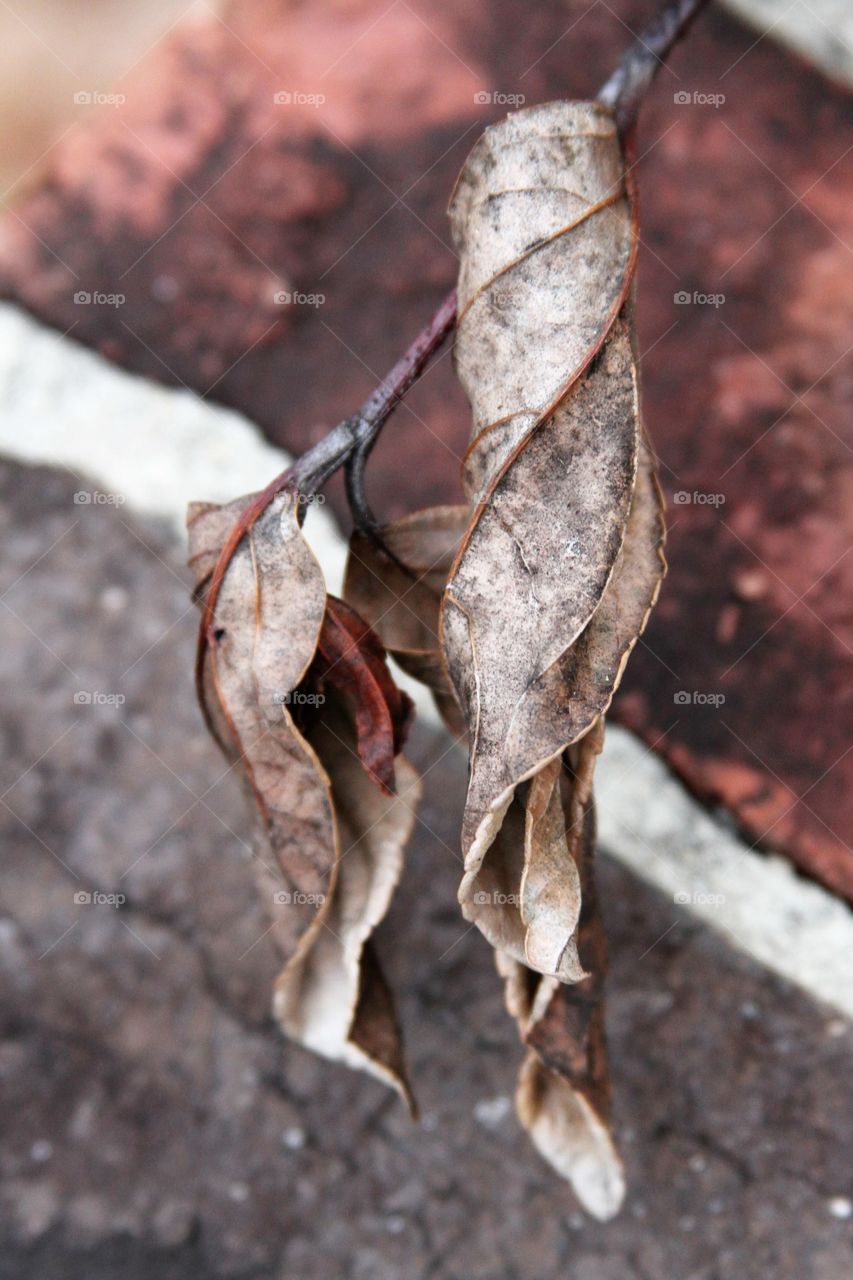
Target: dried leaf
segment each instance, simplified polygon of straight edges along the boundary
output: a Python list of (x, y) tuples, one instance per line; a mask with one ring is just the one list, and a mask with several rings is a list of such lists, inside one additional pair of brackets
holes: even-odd
[(571, 1185), (587, 1210), (603, 1220), (612, 1217), (620, 1208), (625, 1188), (624, 1171), (609, 1128), (610, 1096), (604, 1033), (603, 985), (606, 966), (606, 947), (594, 884), (595, 823), (591, 790), (594, 761), (602, 742), (599, 722), (573, 752), (574, 773), (562, 772), (565, 803), (573, 813), (582, 812), (581, 838), (574, 845), (583, 900), (578, 937), (578, 953), (587, 975), (573, 986), (537, 974), (505, 955), (498, 954), (498, 970), (504, 976), (507, 1010), (515, 1017), (528, 1052), (520, 1072), (516, 1103), (519, 1117), (539, 1151)]
[(318, 640), (316, 656), (306, 678), (313, 684), (332, 686), (353, 698), (357, 737), (357, 752), (364, 766), (377, 784), (389, 793), (394, 789), (394, 759), (404, 744), (413, 715), (413, 703), (394, 683), (386, 665), (384, 648), (366, 623), (347, 604), (330, 596), (327, 600), (326, 613)]
[(494, 828), (490, 820), (513, 787), (538, 769), (546, 758), (536, 738), (519, 741), (512, 734), (531, 686), (575, 642), (599, 604), (622, 545), (634, 485), (637, 448), (636, 398), (628, 337), (621, 327), (584, 383), (533, 437), (494, 487), (485, 506), (478, 509), (447, 588), (443, 610), (444, 643), (449, 667), (472, 730), (470, 783), (463, 826), (463, 848), (468, 852), (475, 841), (488, 847)]
[(655, 598), (663, 571), (661, 502), (650, 453), (642, 440), (628, 305), (636, 253), (636, 233), (618, 138), (610, 112), (594, 103), (555, 103), (517, 113), (485, 132), (469, 157), (451, 204), (451, 223), (461, 258), (456, 363), (472, 406), (473, 430), (464, 477), (473, 510), (446, 589), (441, 614), (442, 639), (449, 670), (469, 728), (470, 775), (462, 835), (465, 871), (459, 895), (464, 911), (503, 950), (516, 929), (510, 921), (499, 925), (472, 900), (488, 879), (513, 880), (520, 858), (506, 843), (518, 839), (517, 805), (525, 808), (526, 848), (521, 910), (527, 964), (570, 981), (580, 975), (567, 928), (579, 911), (578, 888), (566, 866), (559, 807), (552, 795), (553, 768), (565, 748), (582, 737), (608, 704)]
[[(225, 575), (216, 608), (214, 640), (208, 647), (204, 668), (205, 705), (231, 758), (238, 762), (257, 809), (256, 852), (276, 881), (279, 892), (292, 895), (293, 910), (277, 913), (276, 938), (283, 957), (289, 960), (303, 936), (319, 929), (318, 904), (330, 898), (336, 873), (336, 838), (329, 779), (315, 752), (297, 729), (285, 701), (311, 662), (325, 611), (325, 587), (321, 571), (298, 526), (295, 506), (286, 494), (276, 499), (241, 544)], [(226, 508), (194, 507), (190, 513), (191, 562), (199, 575), (197, 587), (204, 587), (235, 516), (235, 503)]]
[(457, 371), (473, 407), (472, 443), (466, 462), (466, 490), (473, 500), (485, 497), (499, 471), (537, 425), (547, 420), (601, 347), (627, 295), (636, 252), (636, 239), (624, 183), (622, 158), (611, 113), (593, 102), (556, 102), (517, 112), (485, 131), (472, 150), (458, 180), (449, 211), (454, 241), (460, 252), (459, 309), (455, 354)]
[(561, 763), (559, 759), (548, 763), (531, 781), (526, 798), (525, 864), (521, 882), (520, 914), (525, 927), (525, 963), (542, 974), (553, 974), (565, 981), (578, 981), (585, 973), (580, 966), (575, 938), (580, 911), (580, 882), (575, 863), (571, 856), (560, 785)]
[(529, 1054), (520, 1071), (516, 1102), (518, 1115), (537, 1149), (556, 1171), (570, 1183), (583, 1207), (598, 1220), (608, 1221), (618, 1213), (624, 1199), (625, 1189), (624, 1169), (606, 1125), (585, 1097), (559, 1076), (544, 1069), (534, 1054)]
[(413, 513), (381, 530), (381, 541), (391, 554), (386, 554), (376, 540), (356, 531), (351, 539), (344, 591), (345, 598), (369, 624), (404, 671), (430, 688), (440, 714), (455, 737), (466, 732), (439, 641), (439, 612), (441, 599), (453, 559), (469, 515), (466, 506), (444, 506)]
[(364, 946), (376, 926), (385, 915), (402, 869), (404, 847), (411, 834), (420, 785), (415, 772), (401, 756), (396, 763), (396, 794), (390, 794), (369, 780), (357, 756), (354, 730), (343, 706), (333, 699), (313, 726), (311, 739), (330, 776), (341, 851), (338, 863), (338, 881), (319, 934), (284, 970), (275, 984), (274, 1014), (288, 1035), (324, 1056), (361, 1068), (395, 1086), (411, 1104), (390, 998), (373, 955), (369, 956), (369, 968), (362, 971)]
[(576, 933), (581, 907), (580, 883), (571, 848), (574, 838), (568, 827), (560, 783), (561, 761), (550, 762), (526, 787), (522, 787), (513, 795), (486, 858), (466, 869), (459, 895), (465, 919), (477, 924), (492, 946), (517, 962), (570, 983), (585, 976), (577, 954)]
[(630, 653), (642, 633), (658, 595), (666, 567), (663, 551), (664, 533), (663, 503), (649, 446), (641, 440), (636, 483), (622, 548), (599, 606), (574, 645), (531, 684), (510, 734), (509, 754), (523, 757), (523, 742), (535, 741), (545, 757), (578, 739), (598, 715), (606, 711), (619, 684)]
[[(409, 765), (394, 757), (403, 737), (408, 703), (389, 680), (380, 643), (348, 607), (327, 599), (322, 573), (299, 527), (297, 500), (283, 492), (268, 505), (237, 546), (221, 581), (203, 662), (202, 689), (206, 711), (224, 748), (247, 782), (256, 808), (255, 869), (284, 965), (276, 984), (275, 1010), (287, 1034), (326, 1055), (364, 1068), (409, 1095), (392, 1003), (373, 955), (362, 968), (368, 937), (385, 913), (400, 872), (403, 848), (412, 829), (419, 784)], [(209, 583), (220, 552), (245, 504), (245, 499), (222, 507), (199, 503), (190, 512), (191, 561), (200, 595)]]
[[(565, 655), (597, 610), (622, 546), (634, 489), (639, 445), (639, 417), (635, 368), (628, 323), (621, 313), (628, 298), (635, 256), (635, 235), (615, 127), (609, 111), (591, 103), (554, 103), (515, 114), (482, 135), (463, 169), (449, 213), (461, 260), (456, 363), (473, 410), (473, 436), (464, 478), (474, 509), (445, 594), (442, 615), (443, 639), (450, 672), (472, 733), (470, 783), (462, 834), (465, 856), (481, 857), (493, 839), (513, 788), (561, 750), (542, 750), (527, 703), (532, 685)], [(519, 720), (532, 727), (524, 736), (513, 732)]]

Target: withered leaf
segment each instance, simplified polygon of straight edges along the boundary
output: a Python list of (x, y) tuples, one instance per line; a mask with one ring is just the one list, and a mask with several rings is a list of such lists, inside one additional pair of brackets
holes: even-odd
[(570, 983), (585, 976), (577, 954), (576, 933), (581, 907), (580, 883), (571, 849), (575, 837), (568, 827), (560, 783), (561, 761), (549, 762), (528, 785), (519, 787), (506, 810), (487, 857), (467, 867), (459, 894), (465, 918), (477, 925), (493, 947), (520, 963)]
[(377, 924), (385, 915), (402, 870), (404, 848), (411, 834), (420, 787), (415, 771), (401, 756), (397, 760), (394, 795), (370, 781), (357, 755), (355, 731), (345, 708), (333, 695), (312, 727), (311, 742), (330, 775), (340, 852), (336, 885), (327, 910), (323, 913), (321, 931), (282, 972), (275, 985), (274, 1011), (286, 1034), (325, 1056), (359, 1066), (396, 1087), (411, 1104), (390, 997), (373, 953), (363, 969), (364, 948)]
[(588, 623), (600, 601), (621, 549), (634, 485), (637, 449), (636, 395), (628, 336), (621, 322), (619, 330), (588, 377), (530, 440), (497, 482), (484, 505), (477, 508), (445, 594), (443, 616), (445, 653), (460, 699), (474, 698), (465, 710), (472, 731), (470, 784), (463, 827), (463, 847), (468, 851), (476, 839), (488, 845), (494, 827), (490, 820), (512, 788), (544, 761), (537, 741), (517, 741), (512, 735), (531, 685), (566, 652)]
[(352, 697), (356, 724), (358, 754), (368, 772), (385, 791), (390, 792), (394, 786), (394, 759), (404, 744), (413, 715), (413, 703), (395, 684), (387, 668), (385, 651), (374, 632), (346, 602), (328, 596), (324, 620), (318, 639), (316, 656), (306, 678), (311, 684), (330, 685)]
[(554, 103), (517, 113), (485, 132), (468, 158), (450, 207), (451, 226), (460, 255), (460, 309), (455, 352), (458, 372), (472, 405), (473, 429), (465, 478), (474, 509), (443, 600), (442, 627), (448, 665), (472, 732), (470, 784), (463, 827), (463, 851), (486, 851), (513, 787), (543, 764), (546, 757), (529, 735), (520, 743), (511, 736), (532, 684), (567, 652), (596, 611), (621, 549), (633, 494), (639, 444), (639, 418), (634, 360), (627, 321), (620, 314), (629, 295), (635, 252), (635, 235), (616, 130), (609, 111), (591, 103)]
[[(524, 806), (527, 849), (522, 905), (526, 964), (558, 977), (557, 949), (562, 947), (567, 981), (579, 976), (565, 929), (580, 902), (559, 844), (560, 812), (548, 803), (552, 765), (607, 707), (656, 595), (663, 568), (661, 506), (650, 454), (642, 439), (628, 304), (637, 248), (632, 202), (615, 125), (608, 109), (589, 103), (554, 103), (517, 113), (487, 131), (474, 148), (458, 182), (449, 214), (460, 257), (457, 369), (472, 406), (473, 428), (464, 477), (472, 512), (442, 601), (441, 630), (448, 667), (469, 728), (470, 777), (462, 834), (465, 870), (459, 896), (464, 910), (498, 946), (500, 930), (473, 899), (494, 870), (505, 881), (518, 871), (514, 808)], [(531, 863), (531, 837), (546, 828), (551, 833)]]
[(640, 444), (637, 477), (623, 545), (598, 608), (572, 647), (531, 684), (509, 736), (509, 756), (524, 760), (524, 743), (536, 740), (536, 750), (548, 757), (565, 745), (576, 741), (594, 720), (608, 708), (622, 676), (627, 659), (642, 632), (659, 593), (666, 566), (663, 550), (664, 532), (663, 503), (650, 450), (644, 439)]
[[(219, 730), (219, 736), (251, 790), (258, 816), (256, 844), (261, 859), (277, 869), (283, 892), (299, 895), (295, 910), (281, 915), (277, 925), (277, 942), (287, 960), (305, 931), (318, 926), (314, 903), (330, 896), (335, 874), (334, 819), (328, 779), (315, 753), (295, 727), (285, 700), (311, 662), (325, 611), (325, 586), (319, 566), (298, 526), (295, 507), (286, 494), (274, 501), (234, 554), (221, 587), (215, 613), (215, 641), (208, 646), (204, 667), (205, 707)], [(205, 584), (242, 503), (220, 509), (209, 505), (190, 508), (189, 524), (191, 560), (200, 588)]]
[(612, 116), (606, 109), (590, 102), (553, 102), (517, 112), (486, 130), (475, 145), (459, 177), (449, 210), (453, 237), (460, 254), (459, 307), (455, 353), (457, 371), (472, 404), (473, 427), (465, 474), (466, 490), (473, 501), (485, 496), (509, 457), (539, 423), (545, 422), (601, 347), (627, 295), (636, 253), (636, 238), (624, 182), (622, 157)]
[[(219, 586), (207, 645), (203, 649), (202, 690), (206, 711), (227, 754), (246, 782), (255, 805), (254, 867), (284, 966), (276, 984), (275, 1009), (287, 1034), (329, 1056), (365, 1068), (409, 1096), (395, 1020), (385, 984), (373, 957), (362, 971), (362, 959), (369, 935), (386, 911), (401, 868), (402, 852), (411, 830), (420, 785), (406, 761), (393, 758), (402, 738), (406, 704), (384, 669), (381, 646), (346, 605), (328, 607), (323, 575), (300, 529), (296, 497), (282, 492), (266, 507), (235, 549)], [(247, 500), (221, 507), (197, 503), (189, 517), (191, 560), (202, 603), (221, 550)], [(323, 640), (322, 693), (313, 678), (305, 684)], [(366, 689), (372, 704), (367, 714), (362, 707)], [(301, 1008), (295, 1013), (293, 991), (298, 990)]]
[(468, 522), (468, 509), (463, 506), (444, 506), (418, 511), (380, 529), (381, 542), (358, 530), (352, 535), (344, 589), (345, 598), (368, 623), (403, 670), (430, 689), (441, 716), (454, 736), (460, 737), (466, 730), (449, 676), (439, 640), (439, 614), (441, 598), (459, 541)]
[(516, 1019), (528, 1052), (521, 1069), (516, 1101), (519, 1117), (540, 1153), (567, 1179), (588, 1211), (603, 1220), (613, 1216), (621, 1205), (625, 1188), (624, 1171), (609, 1128), (610, 1096), (604, 1029), (603, 985), (606, 966), (606, 945), (595, 892), (594, 869), (595, 823), (591, 790), (593, 762), (601, 744), (600, 721), (572, 752), (572, 772), (563, 771), (564, 799), (571, 812), (581, 815), (580, 839), (574, 844), (583, 901), (578, 936), (578, 954), (587, 976), (572, 986), (541, 976), (504, 954), (497, 953), (498, 968), (505, 980), (507, 1008)]

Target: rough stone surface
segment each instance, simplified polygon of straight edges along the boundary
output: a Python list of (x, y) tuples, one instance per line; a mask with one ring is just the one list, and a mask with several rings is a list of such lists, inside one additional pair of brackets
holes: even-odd
[[(663, 1280), (840, 1280), (853, 1270), (853, 1225), (838, 1209), (850, 1198), (850, 1027), (749, 963), (619, 867), (603, 862), (601, 878), (613, 958), (609, 1015), (619, 1131), (632, 1188), (625, 1212), (608, 1228), (583, 1220), (566, 1189), (528, 1148), (508, 1106), (519, 1054), (486, 946), (459, 919), (457, 833), (464, 783), (463, 759), (427, 734), (416, 745), (428, 792), (404, 884), (380, 940), (399, 998), (424, 1119), (416, 1129), (382, 1087), (280, 1043), (266, 1010), (275, 959), (245, 863), (243, 803), (203, 730), (188, 680), (194, 630), (183, 571), (161, 528), (110, 504), (74, 505), (77, 477), (5, 464), (0, 475), (2, 670), (4, 900), (0, 926), (0, 1101), (5, 1124), (0, 1169), (0, 1276), (5, 1280), (195, 1280), (198, 1275), (256, 1280), (558, 1280)], [(120, 909), (73, 896), (125, 893)]]
[[(208, 11), (166, 37), (124, 82), (125, 104), (69, 119), (70, 130), (0, 230), (0, 287), (52, 323), (132, 368), (239, 406), (289, 449), (298, 450), (353, 408), (426, 318), (455, 275), (444, 210), (455, 173), (477, 133), (522, 94), (528, 102), (593, 91), (651, 4), (588, 5), (585, 0), (458, 5), (372, 1), (334, 8), (234, 0), (219, 19)], [(751, 840), (779, 848), (838, 892), (853, 897), (853, 857), (843, 840), (853, 817), (853, 754), (844, 756), (850, 707), (850, 463), (851, 185), (853, 129), (848, 96), (773, 43), (712, 8), (674, 55), (644, 109), (638, 146), (643, 235), (638, 311), (646, 410), (672, 506), (671, 577), (614, 713), (643, 734), (702, 798), (728, 806)], [(414, 393), (371, 458), (370, 491), (385, 514), (456, 497), (458, 461), (468, 434), (467, 409), (445, 356)], [(724, 708), (674, 701), (684, 693), (725, 697)], [(78, 292), (124, 296), (123, 305), (74, 302)], [(324, 295), (324, 304), (275, 302), (281, 294)]]

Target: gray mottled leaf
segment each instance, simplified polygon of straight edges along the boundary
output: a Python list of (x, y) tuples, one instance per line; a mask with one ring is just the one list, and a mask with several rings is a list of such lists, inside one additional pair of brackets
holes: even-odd
[(522, 776), (540, 755), (548, 756), (575, 741), (610, 704), (631, 651), (642, 633), (657, 597), (666, 566), (663, 553), (664, 531), (663, 504), (649, 447), (641, 441), (637, 478), (623, 544), (599, 606), (574, 644), (532, 683), (507, 739), (507, 753)]
[[(663, 570), (661, 505), (650, 453), (642, 442), (630, 302), (636, 254), (636, 229), (630, 188), (613, 119), (607, 109), (591, 103), (555, 103), (516, 113), (484, 133), (465, 163), (449, 211), (460, 260), (456, 367), (473, 409), (472, 439), (462, 473), (472, 510), (442, 601), (441, 632), (448, 668), (468, 726), (470, 774), (462, 831), (465, 870), (459, 896), (464, 911), (501, 950), (543, 974), (574, 982), (583, 976), (573, 937), (580, 909), (580, 891), (571, 871), (572, 828), (554, 788), (562, 752), (585, 735), (608, 705), (656, 596)], [(493, 895), (519, 878), (518, 910), (496, 918)]]
[[(452, 233), (460, 254), (459, 309), (455, 355), (457, 371), (473, 407), (472, 445), (466, 464), (467, 489), (473, 499), (484, 493), (514, 447), (555, 408), (603, 340), (623, 300), (635, 250), (629, 203), (624, 190), (622, 158), (611, 114), (590, 102), (553, 102), (518, 112), (486, 130), (473, 148), (459, 178), (449, 209)], [(500, 448), (488, 436), (496, 429), (502, 437)]]
[(463, 827), (463, 850), (488, 840), (490, 816), (507, 792), (548, 757), (533, 733), (510, 754), (515, 722), (524, 716), (528, 691), (548, 668), (560, 659), (583, 631), (601, 601), (622, 545), (634, 487), (638, 441), (638, 418), (632, 353), (626, 325), (620, 319), (601, 356), (586, 378), (532, 437), (498, 479), (485, 504), (477, 509), (445, 594), (443, 609), (443, 636), (448, 665), (469, 724), (471, 773)]
[(463, 475), (473, 511), (447, 586), (442, 608), (442, 637), (450, 673), (469, 726), (471, 771), (463, 828), (463, 852), (479, 859), (494, 837), (513, 788), (563, 748), (539, 742), (530, 690), (570, 649), (598, 609), (622, 547), (635, 484), (640, 430), (635, 364), (626, 309), (635, 259), (636, 239), (619, 142), (610, 112), (592, 103), (553, 103), (516, 113), (485, 132), (466, 161), (450, 206), (451, 227), (460, 252), (459, 313), (455, 354), (457, 370), (471, 402), (474, 428)]

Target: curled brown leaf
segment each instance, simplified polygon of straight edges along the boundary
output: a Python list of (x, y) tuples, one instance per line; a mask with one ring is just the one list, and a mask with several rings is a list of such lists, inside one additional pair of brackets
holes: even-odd
[(521, 744), (511, 737), (533, 683), (568, 651), (596, 611), (621, 549), (633, 494), (639, 444), (639, 416), (634, 361), (627, 321), (620, 315), (628, 298), (635, 255), (635, 235), (616, 130), (610, 112), (591, 103), (552, 103), (513, 115), (484, 134), (468, 158), (451, 204), (451, 223), (460, 255), (460, 311), (455, 352), (458, 372), (472, 404), (473, 429), (465, 476), (473, 511), (443, 599), (442, 626), (448, 665), (471, 730), (471, 774), (463, 830), (463, 851), (479, 856), (490, 844), (509, 791), (546, 760), (533, 733)]
[(561, 775), (563, 800), (579, 834), (573, 845), (581, 889), (582, 905), (577, 938), (578, 955), (586, 975), (572, 986), (539, 974), (503, 953), (497, 953), (498, 969), (504, 978), (507, 1008), (516, 1021), (527, 1052), (519, 1076), (516, 1104), (519, 1117), (540, 1153), (572, 1186), (586, 1209), (601, 1220), (612, 1217), (621, 1205), (625, 1188), (624, 1171), (610, 1130), (610, 1091), (604, 1029), (603, 987), (606, 968), (606, 947), (595, 887), (594, 868), (595, 824), (591, 790), (594, 761), (602, 741), (600, 720), (572, 752)]
[(377, 636), (355, 611), (343, 601), (329, 595), (313, 663), (306, 676), (308, 684), (334, 688), (350, 697), (355, 716), (358, 754), (367, 772), (387, 793), (394, 790), (394, 758), (404, 745), (413, 715), (413, 705), (410, 698), (396, 686), (387, 667), (385, 650)]
[[(419, 788), (418, 778), (398, 753), (405, 731), (409, 703), (389, 679), (380, 642), (347, 606), (327, 599), (322, 573), (301, 530), (296, 496), (286, 491), (273, 497), (236, 542), (231, 533), (246, 507), (246, 499), (221, 507), (198, 503), (189, 513), (191, 559), (201, 605), (218, 571), (218, 587), (202, 651), (201, 688), (206, 715), (226, 753), (248, 787), (255, 811), (254, 860), (256, 875), (284, 966), (276, 983), (275, 1010), (286, 1033), (326, 1055), (372, 1071), (409, 1098), (396, 1022), (385, 984), (372, 953), (362, 966), (370, 934), (386, 911), (401, 869), (403, 849), (411, 831)], [(233, 543), (223, 572), (221, 550)]]
[(442, 506), (413, 513), (380, 530), (381, 542), (357, 530), (351, 538), (344, 590), (345, 598), (370, 625), (403, 670), (430, 689), (441, 716), (454, 736), (463, 736), (465, 729), (439, 640), (439, 613), (442, 595), (459, 541), (467, 524), (468, 510), (465, 506)]
[(560, 844), (560, 814), (549, 802), (551, 774), (565, 748), (582, 737), (608, 705), (655, 598), (663, 571), (661, 502), (650, 451), (642, 440), (629, 302), (637, 248), (632, 196), (613, 119), (607, 109), (591, 103), (554, 103), (515, 114), (487, 131), (470, 153), (449, 211), (460, 260), (457, 368), (472, 405), (473, 428), (464, 477), (472, 508), (442, 603), (441, 630), (447, 664), (469, 728), (470, 775), (462, 833), (465, 870), (459, 894), (463, 910), (498, 947), (518, 931), (517, 920), (498, 921), (474, 899), (487, 880), (513, 880), (520, 867), (518, 806), (525, 810), (525, 848), (521, 909), (526, 962), (541, 972), (571, 980), (580, 976), (567, 927), (579, 915), (579, 894)]

